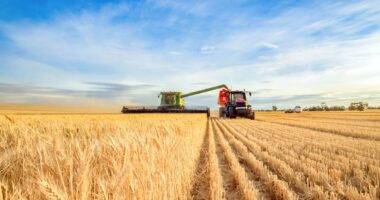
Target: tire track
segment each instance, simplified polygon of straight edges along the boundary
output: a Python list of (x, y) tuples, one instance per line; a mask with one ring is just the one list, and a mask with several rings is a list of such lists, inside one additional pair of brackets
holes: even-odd
[[(271, 156), (275, 156), (276, 158), (281, 160), (287, 163), (292, 168), (297, 171), (300, 171), (304, 175), (308, 177), (309, 181), (316, 183), (318, 185), (323, 187), (325, 191), (325, 195), (331, 195), (336, 196), (337, 194), (341, 198), (346, 198), (350, 199), (350, 197), (354, 196), (358, 198), (366, 198), (366, 195), (361, 193), (350, 185), (339, 183), (334, 183), (325, 172), (320, 171), (317, 169), (309, 168), (309, 165), (303, 165), (305, 164), (294, 158), (289, 157), (288, 153), (283, 149), (282, 151), (275, 146), (264, 145), (265, 142), (255, 138), (255, 141), (250, 141), (234, 127), (230, 127), (235, 130), (233, 131), (235, 136), (236, 136), (253, 150), (256, 149), (257, 154), (261, 154), (262, 150), (267, 151)], [(234, 125), (237, 126), (237, 124)]]
[(212, 123), (211, 123), (214, 130), (214, 133), (216, 137), (216, 153), (218, 157), (219, 165), (221, 169), (223, 180), (223, 187), (225, 191), (225, 199), (259, 199), (257, 190), (249, 180), (245, 171), (240, 164), (236, 156), (232, 151), (230, 146), (228, 144), (224, 139), (220, 131), (215, 124), (215, 119), (211, 119)]
[(219, 166), (219, 163), (218, 158), (216, 152), (216, 146), (213, 127), (211, 124), (211, 120), (208, 120), (209, 134), (209, 153), (208, 151), (209, 158), (209, 162), (208, 164), (210, 172), (210, 180), (209, 184), (210, 190), (210, 195), (211, 199), (225, 199), (225, 192), (223, 186), (223, 179), (221, 170)]
[(192, 198), (198, 200), (203, 200), (210, 199), (210, 193), (211, 195), (210, 188), (210, 169), (208, 164), (209, 160), (209, 154), (208, 156), (209, 148), (209, 138), (210, 132), (209, 128), (209, 124), (207, 121), (206, 131), (200, 153), (196, 170), (195, 179), (191, 193)]
[(222, 126), (220, 121), (217, 119), (216, 124), (234, 150), (234, 153), (237, 154), (241, 164), (246, 169), (246, 173), (251, 175), (249, 176), (255, 181), (256, 185), (260, 185), (260, 195), (262, 199), (281, 199), (286, 200), (297, 199), (301, 199), (298, 195), (288, 187), (288, 183), (286, 181), (280, 180), (270, 171), (268, 169), (262, 161), (257, 159), (242, 142), (238, 140), (229, 132), (230, 130), (224, 126)]

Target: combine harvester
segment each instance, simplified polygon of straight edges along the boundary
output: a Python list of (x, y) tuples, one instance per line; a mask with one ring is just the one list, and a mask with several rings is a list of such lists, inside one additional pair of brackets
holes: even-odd
[[(156, 107), (146, 106), (123, 106), (121, 113), (206, 113), (209, 118), (210, 114), (210, 110), (207, 106), (201, 107), (185, 107), (185, 103), (184, 98), (222, 88), (219, 92), (219, 96), (218, 103), (221, 107), (219, 109), (219, 117), (225, 117), (236, 118), (236, 116), (240, 116), (252, 119), (254, 119), (254, 113), (251, 108), (251, 106), (247, 104), (246, 91), (232, 91), (224, 84), (196, 91), (185, 94), (182, 94), (182, 92), (161, 92), (158, 97), (161, 97), (161, 102), (160, 106)], [(249, 92), (250, 96), (252, 94)]]

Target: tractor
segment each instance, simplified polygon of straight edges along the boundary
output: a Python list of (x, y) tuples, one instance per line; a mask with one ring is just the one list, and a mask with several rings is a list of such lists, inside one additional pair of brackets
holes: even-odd
[(251, 97), (251, 92), (235, 90), (229, 90), (228, 88), (224, 88), (219, 91), (218, 105), (219, 104), (220, 105), (219, 110), (219, 117), (221, 117), (236, 118), (237, 116), (246, 118), (254, 120), (255, 118), (255, 113), (252, 108), (252, 106), (248, 104), (247, 98), (246, 96), (248, 93)]

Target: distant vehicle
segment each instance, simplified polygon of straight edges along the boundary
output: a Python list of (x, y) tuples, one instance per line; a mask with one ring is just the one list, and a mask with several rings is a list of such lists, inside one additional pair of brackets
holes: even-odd
[(301, 113), (302, 112), (302, 108), (300, 106), (296, 106), (292, 109), (285, 110), (285, 113)]
[(302, 108), (299, 106), (295, 106), (295, 109), (294, 107), (293, 112), (297, 113), (301, 113), (302, 112)]

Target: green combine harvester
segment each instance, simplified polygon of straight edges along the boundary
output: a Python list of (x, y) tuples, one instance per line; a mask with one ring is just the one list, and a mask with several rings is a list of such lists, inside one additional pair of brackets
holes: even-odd
[(186, 107), (184, 98), (196, 95), (214, 90), (224, 88), (228, 89), (227, 85), (222, 84), (217, 86), (212, 87), (196, 91), (184, 94), (181, 92), (161, 92), (158, 97), (161, 97), (161, 102), (160, 106), (156, 107), (142, 106), (124, 106), (122, 109), (122, 113), (206, 113), (209, 118), (210, 114), (210, 110), (207, 106), (199, 107), (201, 106), (195, 107)]

